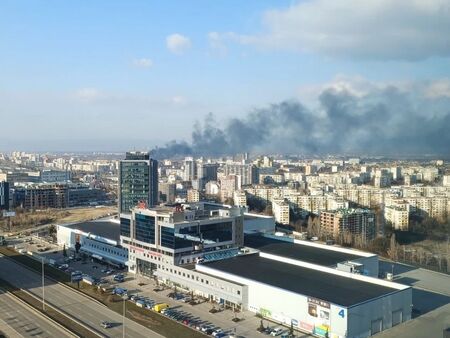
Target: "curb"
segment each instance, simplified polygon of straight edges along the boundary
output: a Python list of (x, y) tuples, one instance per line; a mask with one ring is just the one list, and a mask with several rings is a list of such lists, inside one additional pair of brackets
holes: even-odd
[[(59, 313), (73, 321), (87, 330), (100, 337), (104, 338), (108, 337), (101, 333), (85, 324), (80, 321), (76, 318), (62, 310), (56, 307), (47, 301), (46, 300), (45, 306), (51, 307), (54, 311), (59, 312)], [(40, 301), (35, 295), (28, 291), (21, 288), (19, 289), (35, 299)]]
[(3, 290), (7, 294), (12, 297), (12, 299), (16, 302), (21, 304), (33, 312), (40, 317), (51, 322), (54, 325), (66, 332), (70, 335), (72, 336), (81, 338), (82, 337), (78, 335), (71, 331), (67, 328), (50, 317), (45, 315), (29, 304), (23, 300), (18, 296), (11, 292), (0, 288), (0, 290)]

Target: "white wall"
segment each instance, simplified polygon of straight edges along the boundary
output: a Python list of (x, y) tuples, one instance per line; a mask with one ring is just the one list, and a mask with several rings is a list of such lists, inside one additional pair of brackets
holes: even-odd
[(392, 312), (401, 309), (403, 314), (403, 322), (411, 319), (412, 299), (412, 288), (400, 290), (391, 295), (387, 296), (349, 308), (348, 310), (349, 316), (349, 326), (348, 337), (354, 337), (359, 338), (371, 336), (371, 324), (372, 320), (379, 318), (383, 320), (383, 331), (392, 327)]
[(57, 226), (57, 243), (61, 246), (65, 245), (67, 249), (75, 249), (76, 237), (79, 236), (80, 243), (82, 246), (80, 249), (91, 254), (96, 254), (105, 258), (110, 259), (118, 263), (126, 264), (128, 260), (128, 250), (124, 248), (120, 248), (115, 245), (116, 241), (109, 240), (98, 236), (92, 235), (88, 239), (88, 234), (78, 230), (62, 226)]
[[(196, 266), (197, 270), (229, 280), (248, 285), (248, 303), (243, 305), (249, 310), (256, 313), (260, 313), (261, 309), (270, 311), (270, 317), (287, 325), (291, 325), (291, 320), (295, 320), (298, 324), (297, 329), (305, 328), (314, 324), (314, 319), (308, 313), (308, 297), (275, 287), (213, 269), (200, 264)], [(330, 337), (343, 337), (347, 329), (347, 309), (330, 303), (330, 318), (331, 328)], [(338, 314), (342, 309), (345, 315), (342, 317)]]

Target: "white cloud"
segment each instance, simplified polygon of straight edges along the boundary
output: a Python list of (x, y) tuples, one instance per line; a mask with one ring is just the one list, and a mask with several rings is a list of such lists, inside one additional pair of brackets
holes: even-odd
[(76, 96), (74, 97), (83, 101), (92, 101), (101, 97), (102, 95), (100, 91), (98, 89), (94, 88), (87, 87), (85, 88), (81, 88), (76, 91), (74, 96)]
[(135, 67), (142, 68), (150, 68), (153, 66), (153, 62), (151, 59), (147, 58), (141, 58), (139, 59), (135, 59), (133, 60), (133, 64)]
[(234, 41), (244, 45), (255, 45), (262, 48), (287, 50), (319, 53), (327, 56), (360, 59), (397, 60), (420, 60), (435, 56), (450, 57), (450, 21), (449, 17), (450, 7), (448, 0), (337, 0), (310, 0), (296, 3), (285, 9), (271, 10), (264, 13), (262, 22), (265, 29), (263, 33), (255, 35), (245, 35), (233, 33), (218, 34), (220, 38)]
[(175, 96), (171, 98), (172, 103), (177, 105), (181, 105), (187, 103), (187, 99), (183, 96)]
[(346, 93), (356, 98), (360, 98), (376, 92), (380, 92), (394, 88), (398, 91), (404, 93), (408, 93), (418, 98), (436, 99), (441, 98), (450, 98), (450, 79), (448, 78), (426, 81), (372, 81), (358, 75), (354, 76), (339, 74), (327, 82), (312, 84), (307, 84), (298, 86), (296, 98), (307, 105), (313, 105), (317, 103), (319, 97), (324, 91), (331, 90), (337, 93)]
[(180, 34), (176, 33), (168, 36), (167, 35), (166, 42), (167, 48), (172, 52), (176, 54), (182, 54), (192, 46), (191, 42), (189, 38)]
[(209, 47), (213, 54), (224, 57), (228, 53), (228, 49), (224, 40), (224, 35), (217, 32), (209, 32), (207, 38), (208, 36)]

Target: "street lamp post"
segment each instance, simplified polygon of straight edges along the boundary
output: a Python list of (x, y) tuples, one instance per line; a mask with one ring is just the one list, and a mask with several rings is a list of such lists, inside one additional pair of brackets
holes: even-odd
[(45, 312), (45, 278), (44, 263), (44, 259), (42, 256), (41, 260), (42, 266), (42, 303), (43, 309)]
[(125, 321), (126, 305), (126, 297), (124, 296), (122, 297), (123, 301), (123, 338), (125, 338)]

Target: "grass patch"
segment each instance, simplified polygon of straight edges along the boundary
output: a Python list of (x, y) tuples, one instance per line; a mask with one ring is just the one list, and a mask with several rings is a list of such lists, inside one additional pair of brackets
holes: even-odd
[(3, 289), (8, 291), (16, 296), (46, 316), (52, 319), (72, 332), (76, 334), (81, 337), (98, 338), (98, 336), (77, 323), (68, 317), (61, 313), (48, 306), (45, 307), (45, 310), (42, 309), (42, 303), (22, 290), (19, 289), (7, 282), (1, 279), (0, 280), (0, 287)]

